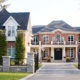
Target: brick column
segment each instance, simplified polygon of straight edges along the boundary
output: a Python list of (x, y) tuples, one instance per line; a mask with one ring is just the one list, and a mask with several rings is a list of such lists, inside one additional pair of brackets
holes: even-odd
[(3, 72), (9, 72), (10, 62), (10, 56), (3, 56)]

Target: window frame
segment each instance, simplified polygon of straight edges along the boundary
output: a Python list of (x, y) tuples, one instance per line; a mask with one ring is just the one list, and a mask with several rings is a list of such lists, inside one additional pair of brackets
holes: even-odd
[[(8, 34), (7, 32), (8, 37), (16, 36), (15, 35), (16, 32), (14, 31), (16, 31), (14, 26), (8, 26)], [(13, 32), (14, 32), (14, 33), (13, 34)]]
[[(68, 35), (68, 42), (73, 42), (74, 42), (74, 35), (70, 35)], [(73, 37), (73, 41), (71, 40), (71, 36)], [(69, 37), (70, 37), (70, 41), (69, 41)]]
[[(12, 57), (11, 58), (15, 58), (15, 48), (13, 48), (11, 47), (11, 48), (7, 48), (7, 55)], [(8, 50), (10, 49), (10, 53), (8, 53), (9, 51)], [(13, 53), (13, 50), (14, 50), (14, 53)], [(10, 55), (9, 55), (10, 54)], [(14, 54), (14, 55), (13, 54)]]
[[(74, 50), (73, 48), (69, 48), (68, 51), (68, 56), (72, 58), (74, 58)], [(70, 55), (72, 55), (73, 53), (73, 56)]]
[[(43, 35), (43, 42), (48, 43), (49, 41), (49, 36), (47, 35)], [(47, 40), (46, 38), (47, 36)]]

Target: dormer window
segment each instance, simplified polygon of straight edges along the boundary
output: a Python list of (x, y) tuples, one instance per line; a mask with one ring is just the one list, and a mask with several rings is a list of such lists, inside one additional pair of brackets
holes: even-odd
[(14, 26), (8, 26), (8, 36), (15, 36), (15, 30)]

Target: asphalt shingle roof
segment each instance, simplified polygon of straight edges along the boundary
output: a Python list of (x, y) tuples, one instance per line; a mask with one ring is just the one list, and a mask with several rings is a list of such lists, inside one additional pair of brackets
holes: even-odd
[(0, 11), (0, 29), (3, 29), (3, 26), (2, 26), (7, 19), (11, 16), (21, 25), (21, 29), (23, 30), (27, 30), (28, 21), (30, 13), (29, 12), (25, 12), (21, 13), (22, 12), (18, 13), (9, 13), (6, 9), (2, 9), (4, 10)]
[(57, 20), (59, 21), (53, 21), (44, 27), (38, 27), (37, 25), (35, 29), (33, 27), (33, 34), (35, 30), (35, 34), (36, 33), (41, 32), (49, 32), (53, 31), (57, 29), (60, 29), (66, 31), (70, 31), (74, 32), (72, 31), (76, 32), (80, 31), (80, 27), (77, 28), (76, 26), (75, 28), (71, 26), (62, 20)]

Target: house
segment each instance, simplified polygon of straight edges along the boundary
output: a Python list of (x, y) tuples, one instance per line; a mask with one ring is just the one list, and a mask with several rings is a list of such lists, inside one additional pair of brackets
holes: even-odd
[(29, 12), (25, 12), (13, 13), (9, 13), (6, 9), (2, 9), (0, 12), (0, 31), (4, 31), (5, 37), (6, 35), (7, 47), (7, 55), (12, 57), (13, 59), (15, 55), (15, 47), (16, 39), (18, 32), (20, 32), (24, 34), (25, 47), (26, 51), (25, 49), (25, 54), (26, 56), (27, 52), (30, 52), (30, 46), (31, 40), (32, 30), (30, 17), (30, 13)]
[(59, 21), (53, 21), (47, 25), (37, 25), (32, 27), (33, 35), (34, 35), (33, 39), (34, 38), (31, 43), (32, 43), (31, 47), (31, 51), (33, 52), (37, 52), (39, 56), (39, 60), (43, 61), (44, 59), (46, 62), (47, 57), (51, 57), (51, 61), (53, 62), (55, 60), (65, 60), (64, 56), (65, 57), (68, 56), (72, 58), (73, 60), (77, 60), (78, 58), (78, 50), (79, 50), (78, 46), (80, 42), (79, 36), (78, 36), (80, 32), (80, 28), (78, 27), (73, 27), (68, 24), (62, 20), (57, 20)]

